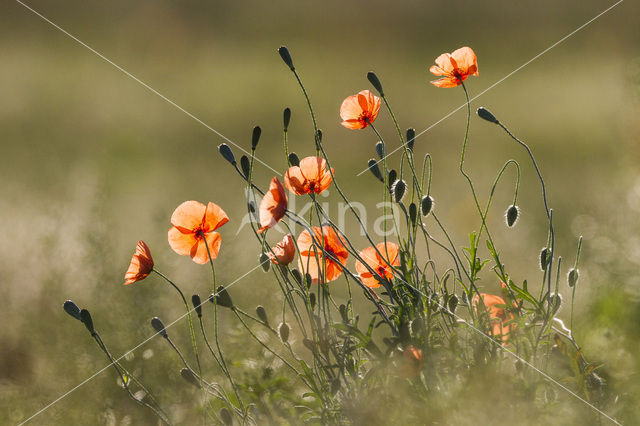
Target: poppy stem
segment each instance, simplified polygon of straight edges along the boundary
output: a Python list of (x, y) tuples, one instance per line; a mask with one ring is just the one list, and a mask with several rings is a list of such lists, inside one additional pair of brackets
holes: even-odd
[(291, 69), (298, 83), (301, 88), (307, 103), (308, 109), (310, 113), (312, 119), (314, 130), (314, 138), (316, 146), (316, 154), (319, 155), (320, 151), (320, 145), (321, 141), (319, 140), (318, 129), (316, 119), (310, 99), (304, 85), (301, 80), (299, 75), (295, 69)]

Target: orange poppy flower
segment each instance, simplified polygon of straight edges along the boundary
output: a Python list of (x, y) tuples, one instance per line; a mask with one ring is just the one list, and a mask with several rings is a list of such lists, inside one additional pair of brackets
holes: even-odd
[(463, 47), (451, 53), (445, 53), (439, 56), (435, 61), (436, 65), (430, 66), (430, 72), (435, 75), (444, 77), (430, 82), (437, 87), (454, 87), (458, 86), (471, 75), (478, 76), (478, 72), (477, 57), (471, 48), (467, 47)]
[[(514, 314), (507, 312), (505, 307), (506, 303), (503, 298), (495, 295), (481, 293), (482, 299), (492, 325), (492, 332), (494, 337), (501, 337), (503, 342), (507, 340), (510, 331), (516, 327), (515, 324), (505, 324), (514, 319)], [(477, 294), (472, 298), (472, 303), (477, 313), (478, 309), (479, 298)]]
[[(344, 266), (348, 257), (348, 253), (344, 239), (340, 236), (329, 226), (323, 226), (321, 230), (319, 227), (313, 227), (314, 237), (305, 229), (299, 236), (297, 242), (298, 249), (301, 257), (298, 262), (300, 270), (310, 275), (313, 283), (318, 283), (320, 276), (324, 275), (324, 281), (328, 282), (336, 280), (342, 273), (342, 267), (333, 259), (337, 259)], [(324, 252), (317, 245), (314, 240), (319, 244), (324, 244), (323, 250), (331, 254), (332, 257), (324, 256)]]
[(168, 232), (168, 238), (171, 248), (180, 255), (189, 255), (193, 261), (199, 264), (206, 264), (209, 260), (208, 248), (212, 259), (217, 258), (221, 243), (221, 235), (215, 231), (230, 220), (225, 212), (217, 205), (211, 202), (206, 206), (196, 201), (186, 201), (176, 208), (171, 217), (172, 228)]
[(270, 259), (272, 263), (277, 264), (286, 265), (290, 263), (294, 260), (295, 254), (295, 244), (293, 238), (291, 234), (287, 234), (276, 246), (272, 248), (273, 253), (269, 252), (267, 254)]
[(417, 376), (420, 372), (422, 368), (423, 362), (423, 357), (422, 350), (414, 347), (413, 345), (409, 345), (409, 346), (405, 348), (403, 352), (403, 356), (405, 361), (404, 369), (405, 375), (409, 377), (413, 377)]
[(333, 167), (330, 172), (327, 168), (326, 160), (320, 157), (312, 157), (305, 158), (300, 161), (299, 166), (294, 166), (288, 169), (285, 175), (285, 183), (288, 189), (297, 195), (301, 195), (313, 193), (319, 194), (328, 188), (332, 180)]
[(356, 95), (348, 96), (343, 102), (340, 109), (340, 115), (343, 121), (340, 123), (345, 127), (352, 129), (364, 129), (377, 118), (382, 100), (368, 90), (363, 90)]
[(262, 199), (259, 207), (260, 227), (257, 233), (261, 233), (277, 224), (286, 213), (288, 200), (284, 187), (277, 177), (274, 177), (271, 182), (268, 191)]
[(137, 244), (135, 253), (133, 255), (128, 269), (125, 274), (125, 280), (124, 285), (128, 285), (146, 278), (151, 272), (154, 266), (154, 262), (150, 252), (149, 248), (144, 241), (140, 240)]
[[(381, 277), (391, 280), (393, 276), (392, 268), (388, 265), (395, 266), (400, 266), (399, 253), (399, 249), (398, 245), (392, 242), (387, 242), (385, 247), (385, 243), (380, 243), (373, 247), (369, 247), (361, 251), (359, 254), (369, 267), (375, 271)], [(381, 284), (374, 274), (370, 272), (368, 268), (358, 260), (356, 260), (355, 266), (358, 273), (363, 284), (371, 288), (376, 288), (381, 286)]]

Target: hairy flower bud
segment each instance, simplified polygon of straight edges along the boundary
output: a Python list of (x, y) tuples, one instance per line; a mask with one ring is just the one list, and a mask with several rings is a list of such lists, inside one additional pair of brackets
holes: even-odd
[(389, 169), (387, 181), (390, 190), (397, 177), (397, 172), (395, 169), (391, 169), (390, 171)]
[(514, 227), (517, 222), (519, 218), (519, 214), (520, 212), (519, 207), (515, 205), (510, 205), (505, 214), (506, 223), (508, 227)]
[(409, 215), (411, 223), (414, 225), (416, 224), (417, 214), (417, 208), (416, 204), (412, 202), (409, 206)]
[(292, 152), (291, 152), (288, 157), (289, 164), (292, 166), (299, 166), (300, 162), (299, 158), (296, 153)]
[(287, 108), (284, 109), (283, 114), (283, 129), (285, 133), (286, 131), (287, 133), (290, 122), (291, 116), (291, 109), (287, 107)]
[(259, 142), (261, 134), (261, 129), (259, 126), (255, 126), (252, 133), (252, 151), (256, 151), (255, 150)]
[(202, 316), (202, 303), (200, 298), (198, 294), (194, 294), (193, 296), (192, 294), (192, 303), (196, 312), (198, 317), (201, 318)]
[(379, 92), (380, 96), (384, 97), (384, 94), (382, 86), (380, 81), (376, 74), (371, 71), (367, 73), (367, 78), (374, 88)]
[(542, 271), (545, 271), (548, 265), (549, 261), (549, 249), (545, 246), (541, 251), (539, 257), (539, 265)]
[(76, 319), (81, 321), (80, 309), (79, 308), (73, 301), (69, 300), (68, 300), (64, 302), (63, 307), (64, 311), (71, 316)]
[(283, 343), (287, 343), (289, 338), (290, 330), (289, 326), (285, 323), (283, 322), (282, 324), (281, 322), (278, 328), (278, 334), (280, 338)]
[(256, 313), (258, 317), (264, 324), (269, 325), (269, 323), (267, 315), (266, 310), (262, 305), (260, 305), (256, 307)]
[(380, 159), (382, 159), (385, 155), (385, 146), (383, 141), (378, 141), (375, 146), (376, 152)]
[(183, 368), (180, 372), (183, 379), (194, 386), (198, 388), (201, 388), (200, 382), (193, 372), (189, 369), (187, 368)]
[(371, 172), (376, 178), (382, 182), (384, 182), (384, 179), (378, 165), (377, 161), (371, 158), (368, 162), (368, 167)]
[(415, 129), (413, 128), (409, 128), (406, 132), (406, 142), (407, 146), (410, 151), (413, 151), (415, 142)]
[(93, 335), (95, 332), (93, 323), (92, 318), (88, 310), (84, 309), (83, 308), (80, 312), (80, 319), (90, 333)]
[(576, 284), (579, 278), (579, 270), (576, 268), (571, 268), (568, 273), (567, 275), (567, 279), (569, 287), (574, 287)]
[(211, 295), (209, 299), (211, 302), (215, 302), (219, 306), (230, 308), (234, 307), (231, 297), (228, 292), (224, 286), (218, 286), (216, 293)]
[(168, 336), (165, 327), (163, 323), (158, 317), (154, 317), (151, 321), (151, 324), (155, 331), (163, 337), (168, 339)]
[(240, 163), (241, 167), (241, 170), (246, 181), (249, 179), (250, 169), (250, 162), (249, 158), (245, 155), (242, 155)]
[(227, 144), (223, 143), (222, 144), (218, 146), (218, 149), (223, 158), (233, 165), (235, 166), (237, 163), (234, 156), (233, 152)]
[(392, 192), (394, 199), (395, 202), (400, 203), (402, 200), (405, 194), (406, 190), (406, 184), (404, 180), (400, 179), (396, 180), (392, 186)]
[(498, 124), (499, 122), (497, 119), (490, 111), (483, 107), (481, 107), (476, 110), (478, 116), (483, 119), (492, 123)]
[(289, 67), (291, 71), (294, 71), (295, 69), (290, 53), (287, 48), (286, 46), (281, 46), (278, 50), (278, 52), (285, 64)]
[(434, 202), (433, 198), (430, 196), (424, 196), (421, 201), (421, 211), (423, 216), (426, 216), (433, 210)]

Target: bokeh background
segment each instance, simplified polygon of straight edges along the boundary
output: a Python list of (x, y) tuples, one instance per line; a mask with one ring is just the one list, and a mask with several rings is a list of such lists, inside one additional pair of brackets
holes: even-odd
[[(97, 327), (114, 354), (120, 355), (153, 333), (147, 321), (157, 314), (168, 322), (183, 313), (174, 291), (156, 277), (126, 288), (121, 281), (138, 238), (150, 244), (157, 266), (180, 283), (187, 294), (209, 292), (209, 270), (171, 252), (165, 239), (171, 213), (180, 202), (191, 199), (220, 203), (233, 220), (222, 229), (223, 247), (217, 262), (220, 283), (230, 282), (257, 265), (259, 249), (247, 227), (237, 232), (246, 210), (242, 183), (216, 152), (222, 139), (17, 3), (6, 0), (0, 8), (0, 305), (0, 423), (18, 424), (107, 364), (83, 327), (69, 318), (60, 307), (67, 298), (91, 310)], [(480, 76), (467, 81), (473, 97), (608, 7), (613, 1), (585, 0), (522, 2), (492, 1), (333, 1), (208, 1), (77, 1), (51, 2), (36, 0), (26, 3), (241, 146), (249, 146), (252, 126), (260, 124), (263, 131), (258, 157), (282, 173), (287, 165), (281, 149), (281, 113), (287, 105), (293, 112), (289, 146), (301, 156), (313, 154), (312, 127), (301, 92), (275, 50), (286, 43), (310, 93), (336, 173), (349, 197), (368, 206), (369, 224), (375, 220), (378, 191), (370, 174), (356, 175), (374, 155), (375, 136), (370, 131), (350, 131), (339, 125), (338, 109), (343, 98), (369, 86), (364, 74), (373, 69), (380, 77), (402, 127), (424, 130), (464, 102), (463, 90), (434, 88), (427, 70), (437, 55), (469, 44), (478, 55)], [(572, 265), (578, 236), (585, 236), (576, 301), (575, 333), (588, 359), (602, 364), (601, 372), (620, 399), (608, 409), (623, 421), (638, 421), (640, 326), (640, 161), (640, 40), (638, 3), (626, 1), (474, 101), (472, 107), (487, 106), (534, 150), (546, 178), (557, 231), (557, 251)], [(513, 197), (511, 176), (499, 188), (490, 222), (510, 272), (516, 280), (540, 281), (537, 257), (547, 238), (539, 187), (525, 152), (492, 125), (472, 117), (467, 166), (483, 198), (500, 166), (511, 157), (524, 166), (519, 203), (523, 213), (517, 228), (506, 230), (502, 215)], [(427, 132), (415, 143), (418, 157), (431, 152), (434, 160), (433, 193), (439, 214), (460, 246), (479, 225), (465, 182), (456, 170), (465, 121), (464, 108)], [(114, 371), (105, 371), (32, 420), (31, 424), (141, 424), (150, 420), (117, 386)], [(157, 338), (137, 350), (126, 360), (127, 366), (145, 376), (177, 421), (187, 424), (194, 414), (194, 394), (179, 377), (177, 360)], [(272, 307), (277, 319), (278, 289), (271, 276), (257, 271), (234, 285), (234, 301), (250, 310), (259, 302)], [(260, 383), (260, 349), (243, 346), (243, 336), (229, 317), (224, 329), (226, 349), (248, 382)], [(392, 147), (395, 143), (392, 122), (384, 112), (376, 123)], [(260, 165), (255, 172), (263, 187), (274, 173)], [(481, 285), (489, 291), (497, 289), (495, 278), (487, 273)], [(187, 336), (183, 321), (174, 327), (173, 335)], [(570, 293), (563, 279), (560, 291), (568, 302)], [(357, 227), (348, 221), (347, 230), (357, 235)]]

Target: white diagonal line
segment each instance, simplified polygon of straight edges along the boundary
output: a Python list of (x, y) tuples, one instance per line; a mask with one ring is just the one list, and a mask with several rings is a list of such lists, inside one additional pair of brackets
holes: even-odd
[[(63, 33), (126, 75), (156, 95), (194, 120), (199, 123), (212, 132), (246, 154), (251, 155), (249, 152), (209, 125), (161, 93), (102, 54), (64, 29), (26, 4), (19, 0), (15, 1), (30, 11)], [(281, 173), (276, 170), (255, 156), (255, 160), (279, 175)]]
[[(625, 0), (620, 0), (586, 22), (545, 49), (497, 81), (475, 96), (471, 98), (469, 102), (472, 102), (504, 81), (545, 54), (599, 18), (623, 2)], [(422, 131), (414, 137), (414, 141), (419, 137), (466, 106), (468, 104), (465, 102)], [(385, 159), (399, 150), (404, 148), (404, 144), (384, 156)], [(366, 172), (370, 168), (368, 167), (356, 175), (359, 176)], [(383, 159), (377, 160), (376, 164), (380, 163)]]

